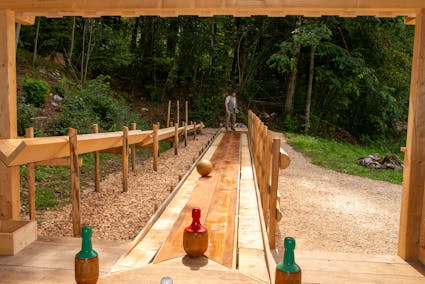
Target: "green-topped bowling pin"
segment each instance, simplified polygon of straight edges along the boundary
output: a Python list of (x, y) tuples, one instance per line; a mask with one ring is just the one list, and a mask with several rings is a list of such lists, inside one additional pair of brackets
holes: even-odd
[(81, 251), (76, 254), (75, 259), (75, 279), (78, 284), (94, 284), (97, 282), (99, 275), (99, 264), (98, 253), (92, 249), (92, 241), (91, 243), (92, 229), (88, 226), (84, 226), (82, 229), (82, 246)]
[(284, 241), (284, 248), (285, 248), (283, 261), (277, 264), (276, 269), (275, 284), (301, 284), (301, 270), (299, 266), (295, 262), (294, 252), (295, 246), (295, 239), (290, 237), (286, 237)]

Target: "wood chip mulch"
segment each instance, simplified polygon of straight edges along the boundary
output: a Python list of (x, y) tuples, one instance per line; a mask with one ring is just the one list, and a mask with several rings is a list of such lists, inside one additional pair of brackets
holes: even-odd
[[(94, 192), (94, 183), (82, 188), (81, 195), (81, 204), (82, 224), (91, 226), (93, 230), (93, 236), (98, 239), (113, 240), (129, 240), (134, 238), (142, 229), (155, 211), (170, 194), (170, 190), (176, 186), (179, 180), (190, 168), (193, 163), (194, 159), (198, 157), (200, 152), (217, 131), (217, 129), (204, 129), (202, 135), (193, 136), (189, 136), (187, 148), (181, 142), (176, 156), (174, 150), (170, 149), (160, 154), (158, 167), (158, 171), (153, 171), (152, 158), (137, 161), (136, 168), (133, 173), (130, 166), (127, 192), (122, 192), (122, 178), (121, 169), (102, 177), (100, 185), (100, 192)], [(72, 236), (71, 203), (63, 207), (36, 213), (39, 214), (38, 234), (42, 236)]]

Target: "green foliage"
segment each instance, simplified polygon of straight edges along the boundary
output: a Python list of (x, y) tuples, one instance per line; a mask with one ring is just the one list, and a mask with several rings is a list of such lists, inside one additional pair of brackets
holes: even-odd
[(201, 121), (208, 125), (212, 125), (216, 126), (219, 124), (220, 120), (224, 122), (225, 111), (224, 106), (224, 97), (220, 94), (212, 94), (208, 97), (204, 96), (203, 97), (199, 96), (193, 96), (191, 117), (192, 117), (194, 121), (199, 122)]
[(62, 135), (66, 134), (67, 128), (72, 127), (77, 129), (79, 133), (91, 133), (92, 124), (98, 123), (100, 132), (105, 131), (115, 131), (122, 130), (122, 126), (129, 126), (132, 122), (136, 122), (139, 129), (145, 127), (145, 122), (139, 117), (138, 113), (132, 112), (127, 103), (120, 98), (115, 98), (110, 89), (107, 76), (100, 76), (96, 79), (87, 81), (85, 85), (67, 93), (63, 101), (57, 121), (50, 127), (53, 135)]
[(25, 77), (23, 83), (23, 91), (25, 95), (26, 101), (27, 102), (37, 107), (41, 107), (44, 104), (45, 100), (49, 93), (49, 88), (47, 83), (43, 80), (31, 79), (33, 78)]
[(51, 189), (45, 188), (38, 188), (37, 191), (35, 203), (37, 209), (44, 208), (53, 208), (57, 206), (58, 205), (58, 201), (56, 195)]
[(373, 179), (386, 181), (397, 184), (402, 184), (403, 173), (401, 171), (385, 170), (380, 170), (364, 167), (357, 164), (356, 162), (358, 158), (367, 156), (374, 153), (377, 153), (383, 156), (390, 153), (379, 149), (337, 142), (321, 138), (303, 135), (299, 135), (291, 133), (287, 135), (288, 143), (293, 147), (312, 159), (312, 163), (330, 169), (347, 174), (367, 177)]
[(24, 136), (25, 134), (25, 129), (31, 127), (32, 125), (32, 118), (36, 116), (37, 110), (37, 108), (33, 106), (35, 105), (25, 103), (22, 96), (18, 96), (17, 111), (17, 123), (18, 135), (20, 136)]

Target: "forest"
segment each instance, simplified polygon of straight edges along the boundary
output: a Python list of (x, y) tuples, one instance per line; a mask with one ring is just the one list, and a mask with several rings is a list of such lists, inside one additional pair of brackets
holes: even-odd
[[(133, 18), (110, 17), (92, 18), (70, 17), (50, 19), (37, 16), (34, 26), (17, 26), (18, 103), (18, 123), (20, 135), (32, 122), (34, 117), (39, 116), (47, 95), (51, 93), (60, 97), (61, 103), (55, 110), (54, 120), (39, 125), (35, 132), (41, 135), (62, 135), (68, 126), (77, 127), (80, 133), (88, 132), (92, 123), (99, 122), (102, 130), (120, 129), (123, 125), (135, 121), (140, 125), (148, 123), (140, 118), (140, 107), (149, 102), (163, 105), (164, 112), (168, 100), (188, 100), (191, 108), (191, 119), (204, 122), (208, 126), (217, 126), (224, 119), (223, 96), (230, 89), (237, 90), (240, 112), (238, 120), (246, 123), (247, 109), (253, 109), (272, 129), (306, 134), (365, 145), (379, 141), (399, 147), (405, 143), (414, 27), (405, 25), (403, 18), (385, 18), (365, 17), (349, 18), (331, 17), (311, 18), (291, 16), (280, 18), (260, 16), (241, 18), (229, 16), (202, 17), (184, 16), (169, 18), (148, 16)], [(53, 68), (57, 71), (42, 72), (43, 68)]]

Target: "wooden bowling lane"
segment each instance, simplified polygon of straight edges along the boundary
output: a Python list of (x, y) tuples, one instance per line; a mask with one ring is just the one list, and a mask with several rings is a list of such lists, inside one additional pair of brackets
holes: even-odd
[(196, 187), (195, 187), (189, 200), (171, 229), (169, 235), (156, 256), (153, 263), (157, 263), (166, 260), (184, 256), (185, 254), (182, 244), (183, 231), (185, 227), (189, 226), (192, 222), (191, 213), (193, 207), (197, 207), (201, 208), (201, 223), (205, 225), (209, 232), (209, 248), (205, 254), (210, 258), (232, 269), (234, 254), (236, 199), (239, 170), (240, 134), (236, 132), (227, 132), (211, 158), (213, 169), (209, 176), (200, 178)]

